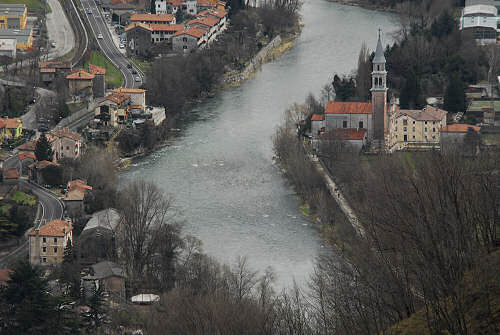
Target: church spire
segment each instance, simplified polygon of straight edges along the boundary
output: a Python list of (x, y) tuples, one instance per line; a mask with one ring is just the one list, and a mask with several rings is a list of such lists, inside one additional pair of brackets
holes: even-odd
[(381, 40), (381, 29), (379, 29), (379, 32), (377, 45), (374, 60), (373, 58), (373, 63), (386, 63), (386, 58), (385, 60), (384, 52)]

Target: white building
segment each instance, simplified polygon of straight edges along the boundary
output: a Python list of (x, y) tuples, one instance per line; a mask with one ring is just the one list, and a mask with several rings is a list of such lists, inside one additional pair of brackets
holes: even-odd
[(7, 56), (13, 59), (16, 57), (16, 46), (17, 42), (16, 39), (0, 39), (0, 56)]
[(468, 6), (463, 9), (460, 21), (460, 30), (467, 31), (471, 31), (473, 34), (475, 39), (482, 44), (496, 43), (499, 30), (498, 29), (498, 11), (495, 6), (483, 5), (475, 5), (471, 6)]

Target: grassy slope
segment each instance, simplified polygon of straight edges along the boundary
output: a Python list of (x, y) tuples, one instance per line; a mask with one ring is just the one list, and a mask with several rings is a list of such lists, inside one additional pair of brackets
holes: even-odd
[[(463, 280), (467, 310), (467, 323), (470, 334), (475, 334), (492, 335), (500, 333), (500, 250), (497, 250), (484, 259), (484, 266), (488, 269), (487, 274), (484, 278), (480, 278), (474, 273), (468, 273)], [(420, 310), (411, 317), (402, 321), (388, 329), (384, 334), (399, 335), (430, 335), (426, 321), (425, 310)], [(450, 334), (443, 328), (439, 334)], [(484, 285), (489, 282), (489, 290), (485, 290)], [(489, 307), (486, 302), (489, 297)]]
[(115, 88), (123, 86), (123, 78), (121, 72), (101, 53), (97, 51), (92, 51), (91, 55), (90, 60), (85, 63), (85, 68), (88, 68), (88, 64), (91, 63), (106, 68), (106, 83), (114, 86)]

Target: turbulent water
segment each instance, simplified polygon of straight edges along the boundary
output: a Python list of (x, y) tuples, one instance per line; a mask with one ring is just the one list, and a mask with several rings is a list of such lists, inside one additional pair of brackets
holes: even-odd
[(364, 40), (371, 49), (375, 48), (378, 28), (385, 32), (384, 41), (390, 40), (389, 33), (397, 27), (392, 15), (333, 3), (322, 0), (306, 0), (301, 11), (304, 28), (293, 49), (275, 62), (265, 65), (257, 76), (237, 88), (226, 90), (192, 110), (175, 145), (164, 149), (137, 162), (122, 175), (125, 180), (144, 178), (151, 180), (175, 198), (175, 202), (186, 222), (185, 232), (201, 239), (204, 244), (204, 250), (222, 262), (233, 263), (238, 255), (247, 256), (252, 267), (261, 271), (270, 266), (275, 270), (278, 287), (290, 286), (295, 281), (300, 285), (304, 284), (312, 270), (315, 257), (325, 246), (316, 231), (300, 212), (293, 190), (272, 161), (272, 137), (275, 127), (281, 122), (284, 109), (293, 102), (302, 102), (309, 92), (319, 92), (320, 88), (331, 79), (333, 73), (348, 73), (356, 67), (357, 57)]

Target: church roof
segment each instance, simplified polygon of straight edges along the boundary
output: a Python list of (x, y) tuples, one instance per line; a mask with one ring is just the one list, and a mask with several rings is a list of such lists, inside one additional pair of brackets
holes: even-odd
[(325, 114), (372, 114), (372, 103), (362, 102), (329, 102), (325, 111)]
[(373, 60), (373, 63), (386, 63), (386, 61), (382, 44), (380, 35), (379, 35), (377, 44), (375, 56)]

